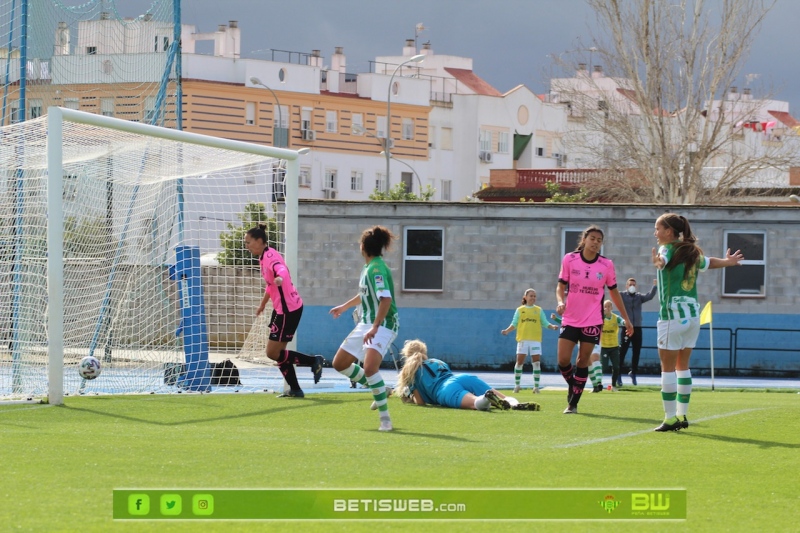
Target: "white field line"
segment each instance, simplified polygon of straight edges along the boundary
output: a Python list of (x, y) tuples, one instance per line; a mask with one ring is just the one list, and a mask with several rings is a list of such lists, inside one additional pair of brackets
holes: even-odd
[[(612, 441), (631, 437), (653, 433), (653, 429), (639, 431), (626, 433), (607, 437), (577, 442), (555, 445), (551, 448), (567, 448), (583, 446)], [(733, 416), (766, 409), (767, 408), (752, 408), (733, 412), (711, 416), (694, 420), (690, 420), (690, 424), (698, 422), (703, 422), (711, 420)]]
[(11, 409), (5, 410), (0, 409), (0, 414), (9, 414), (21, 411), (51, 407), (51, 404), (41, 404), (37, 405), (15, 409)]

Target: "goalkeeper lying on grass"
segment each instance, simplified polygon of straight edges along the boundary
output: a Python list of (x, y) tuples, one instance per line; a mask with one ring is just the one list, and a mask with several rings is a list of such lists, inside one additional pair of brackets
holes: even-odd
[(427, 345), (419, 340), (408, 340), (401, 351), (404, 359), (404, 365), (399, 375), (396, 390), (404, 402), (419, 405), (431, 404), (445, 407), (489, 411), (492, 407), (504, 410), (529, 410), (538, 411), (541, 407), (535, 403), (522, 403), (495, 390), (482, 380), (475, 376), (467, 374), (453, 374), (445, 361), (427, 358)]

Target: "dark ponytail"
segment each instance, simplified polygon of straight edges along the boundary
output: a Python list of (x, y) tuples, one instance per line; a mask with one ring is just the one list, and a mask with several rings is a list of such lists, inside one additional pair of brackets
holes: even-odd
[(701, 248), (696, 244), (698, 239), (693, 233), (688, 220), (683, 216), (672, 213), (668, 213), (659, 217), (657, 222), (672, 230), (677, 240), (674, 244), (674, 253), (669, 262), (665, 267), (671, 269), (680, 264), (684, 264), (684, 278), (685, 280), (693, 268), (698, 262), (703, 252)]
[(384, 249), (388, 249), (392, 241), (395, 237), (387, 228), (380, 226), (376, 226), (366, 230), (362, 233), (361, 240), (362, 247), (367, 255), (371, 257), (378, 257), (382, 255)]
[(245, 234), (252, 239), (256, 240), (260, 240), (266, 244), (268, 243), (266, 231), (267, 227), (265, 224), (258, 224), (258, 226), (250, 229)]

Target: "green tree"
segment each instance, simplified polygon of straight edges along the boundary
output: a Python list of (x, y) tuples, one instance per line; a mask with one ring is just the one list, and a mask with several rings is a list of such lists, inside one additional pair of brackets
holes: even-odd
[(566, 193), (561, 191), (561, 184), (554, 182), (546, 182), (545, 187), (550, 196), (545, 202), (556, 202), (560, 203), (577, 202), (583, 202), (588, 198), (589, 194), (586, 190), (582, 188), (576, 193)]
[(265, 204), (252, 202), (246, 205), (243, 213), (238, 214), (239, 223), (228, 223), (226, 232), (220, 233), (220, 242), (223, 249), (216, 257), (220, 265), (239, 266), (258, 266), (258, 258), (253, 256), (244, 248), (244, 236), (248, 230), (261, 224), (267, 225), (266, 232), (269, 246), (278, 249), (280, 241), (276, 218), (267, 216)]
[(371, 200), (386, 201), (429, 201), (433, 196), (436, 190), (428, 184), (423, 191), (418, 195), (412, 192), (408, 192), (404, 183), (400, 182), (391, 188), (388, 192), (380, 191), (376, 188), (369, 197)]

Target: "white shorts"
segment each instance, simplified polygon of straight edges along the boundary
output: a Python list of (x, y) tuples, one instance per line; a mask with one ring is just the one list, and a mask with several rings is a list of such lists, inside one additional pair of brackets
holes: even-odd
[(657, 344), (659, 349), (674, 350), (680, 350), (686, 348), (694, 348), (698, 338), (700, 330), (700, 321), (698, 317), (693, 318), (688, 318), (668, 320), (658, 320), (657, 325), (657, 331), (658, 339)]
[(517, 343), (517, 354), (532, 355), (541, 356), (542, 352), (541, 343), (540, 341), (521, 341)]
[(363, 362), (365, 354), (367, 348), (373, 349), (379, 352), (382, 358), (385, 355), (389, 347), (396, 337), (397, 333), (389, 329), (382, 326), (378, 326), (378, 331), (370, 344), (364, 344), (364, 335), (372, 328), (372, 324), (359, 323), (342, 343), (340, 348), (357, 358), (358, 360)]

